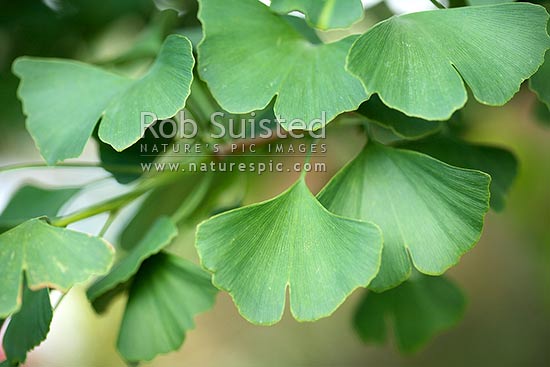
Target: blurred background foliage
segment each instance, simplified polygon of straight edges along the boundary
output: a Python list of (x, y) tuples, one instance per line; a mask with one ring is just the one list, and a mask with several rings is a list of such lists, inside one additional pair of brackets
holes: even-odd
[[(286, 313), (282, 323), (268, 328), (251, 325), (239, 316), (228, 295), (220, 292), (214, 311), (198, 316), (196, 329), (189, 333), (181, 351), (154, 359), (152, 366), (366, 366), (547, 366), (550, 360), (550, 219), (550, 113), (537, 102), (533, 93), (524, 87), (509, 104), (500, 108), (481, 106), (471, 98), (464, 110), (461, 129), (468, 141), (507, 147), (519, 160), (519, 172), (502, 213), (489, 212), (482, 239), (449, 274), (469, 298), (464, 318), (457, 326), (435, 338), (427, 347), (412, 355), (400, 355), (393, 342), (386, 346), (364, 345), (352, 327), (353, 314), (363, 294), (358, 290), (332, 317), (313, 323), (298, 324)], [(5, 0), (0, 3), (0, 104), (2, 133), (0, 137), (0, 165), (41, 159), (25, 129), (21, 106), (16, 96), (17, 80), (10, 71), (12, 60), (22, 55), (72, 58), (101, 64), (127, 74), (134, 74), (147, 67), (170, 28), (189, 36), (195, 44), (200, 40), (200, 28), (195, 16), (197, 8), (195, 1), (145, 0), (125, 0), (94, 2), (83, 0), (62, 1)], [(124, 303), (122, 298), (104, 316), (95, 316), (81, 288), (73, 290), (56, 311), (48, 340), (28, 356), (27, 366), (124, 366), (115, 349), (116, 337)], [(356, 126), (345, 124), (345, 118), (330, 125), (327, 142), (330, 154), (326, 159), (329, 172), (308, 175), (308, 183), (316, 193), (336, 171), (359, 151), (364, 141)], [(104, 178), (106, 174), (100, 170), (42, 170), (10, 173), (0, 175), (0, 207), (4, 206), (18, 186), (30, 180), (56, 186), (67, 186)], [(227, 206), (266, 199), (280, 192), (293, 182), (296, 176), (277, 173), (244, 178), (246, 191), (237, 189), (225, 194)], [(381, 3), (368, 10), (364, 20), (352, 27), (352, 32), (362, 32), (377, 21), (392, 14), (387, 4)], [(195, 258), (192, 225), (170, 250), (189, 258)], [(103, 180), (91, 190), (87, 200), (91, 201), (121, 188), (114, 180)], [(91, 141), (82, 158), (88, 161), (99, 159), (95, 143)], [(104, 218), (99, 217), (80, 224), (82, 229), (95, 232)], [(344, 36), (342, 30), (316, 34), (325, 42)], [(116, 241), (118, 231), (115, 225), (107, 236)], [(179, 12), (158, 12), (175, 4)]]

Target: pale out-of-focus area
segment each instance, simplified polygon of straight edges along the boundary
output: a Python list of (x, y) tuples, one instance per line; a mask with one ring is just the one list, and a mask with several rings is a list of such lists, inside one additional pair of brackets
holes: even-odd
[[(516, 155), (519, 161), (519, 171), (503, 212), (488, 214), (482, 240), (449, 273), (469, 298), (464, 318), (456, 327), (439, 335), (420, 351), (411, 355), (401, 355), (393, 345), (364, 345), (352, 328), (352, 316), (363, 291), (357, 290), (332, 317), (313, 323), (297, 323), (286, 310), (282, 323), (269, 327), (254, 326), (241, 318), (227, 293), (219, 293), (214, 309), (197, 317), (195, 329), (189, 332), (182, 348), (177, 352), (162, 356), (143, 366), (223, 366), (227, 367), (284, 366), (424, 366), (503, 366), (547, 366), (550, 360), (550, 201), (550, 122), (537, 117), (535, 97), (526, 87), (508, 104), (499, 108), (481, 106), (471, 99), (464, 111), (468, 140), (505, 147)], [(128, 48), (151, 19), (155, 5), (149, 0), (121, 0), (105, 4), (83, 1), (51, 1), (49, 7), (38, 1), (23, 0), (0, 4), (0, 110), (3, 114), (0, 120), (0, 165), (42, 160), (24, 126), (24, 118), (16, 96), (17, 80), (9, 68), (14, 58), (23, 55), (75, 58), (87, 61), (108, 60)], [(84, 294), (84, 286), (71, 291), (56, 310), (47, 341), (29, 355), (26, 366), (125, 366), (116, 351), (116, 339), (124, 305), (122, 297), (101, 317), (95, 315)], [(29, 182), (57, 187), (90, 184), (62, 210), (66, 213), (127, 189), (110, 178), (104, 170), (92, 168), (22, 170), (0, 173), (0, 211), (20, 184)], [(318, 191), (330, 177), (359, 151), (364, 141), (354, 126), (335, 123), (328, 130), (328, 172), (308, 175), (308, 183), (314, 192)], [(245, 204), (272, 197), (289, 186), (296, 176), (275, 173), (247, 179)], [(193, 239), (193, 228), (188, 228), (169, 250), (196, 261)], [(92, 233), (98, 232), (107, 216), (100, 215), (77, 224), (74, 228)], [(107, 234), (108, 239), (116, 243), (118, 232), (136, 207), (132, 206), (124, 212)], [(95, 144), (91, 141), (80, 160), (89, 162), (98, 160)], [(125, 65), (128, 73), (143, 69), (143, 61)]]

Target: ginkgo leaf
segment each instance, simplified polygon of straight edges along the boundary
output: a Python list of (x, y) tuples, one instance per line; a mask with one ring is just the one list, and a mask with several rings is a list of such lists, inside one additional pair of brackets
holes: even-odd
[(543, 126), (545, 127), (549, 127), (550, 125), (550, 107), (543, 103), (543, 102), (537, 101), (534, 108), (536, 118), (539, 123)]
[[(136, 80), (112, 73), (78, 61), (24, 57), (18, 59), (14, 62), (13, 71), (22, 80), (18, 91), (27, 119), (27, 127), (42, 155), (50, 165), (62, 160), (79, 156), (100, 118), (99, 137), (119, 151), (131, 146), (142, 136), (142, 112), (154, 113), (159, 119), (171, 117), (183, 108), (190, 91), (194, 61), (190, 42), (183, 36), (171, 35), (164, 42), (156, 61), (145, 75)], [(144, 125), (154, 122), (147, 120)]]
[(363, 8), (361, 0), (272, 0), (270, 6), (272, 10), (281, 13), (288, 13), (292, 11), (299, 11), (305, 14), (308, 23), (317, 28), (324, 30), (336, 28), (346, 28), (358, 21), (363, 17)]
[(407, 281), (395, 288), (380, 294), (372, 292), (367, 293), (356, 312), (354, 320), (355, 328), (362, 339), (366, 342), (384, 343), (387, 339), (386, 329), (389, 325), (393, 326), (398, 348), (405, 352), (413, 352), (427, 342), (437, 334), (456, 325), (464, 313), (466, 302), (464, 295), (456, 285), (444, 277), (433, 277), (416, 274)]
[(159, 217), (141, 240), (132, 250), (128, 255), (115, 265), (107, 275), (94, 283), (87, 291), (88, 299), (93, 302), (99, 297), (112, 290), (120, 284), (129, 280), (138, 270), (143, 261), (152, 255), (157, 253), (169, 244), (177, 236), (177, 229), (170, 219), (166, 217)]
[(467, 0), (465, 1), (469, 4), (468, 5), (480, 6), (478, 5), (490, 5), (502, 3), (511, 2), (516, 1), (514, 0)]
[(213, 273), (213, 284), (230, 293), (242, 316), (253, 323), (269, 325), (281, 320), (284, 308), (286, 289), (288, 288), (291, 312), (296, 319), (302, 321), (311, 321), (330, 315), (355, 288), (368, 285), (378, 271), (382, 246), (381, 236), (378, 227), (370, 223), (343, 218), (330, 213), (316, 200), (307, 187), (302, 177), (297, 183), (274, 199), (219, 214), (200, 224), (197, 230), (196, 244), (203, 266)]
[(53, 315), (52, 308), (50, 302), (48, 289), (42, 289), (35, 291), (28, 289), (25, 283), (23, 291), (22, 306), (18, 313), (12, 316), (3, 339), (3, 346), (8, 362), (14, 365), (18, 365), (26, 360), (27, 353), (40, 344), (46, 337), (49, 331), (50, 325)]
[(318, 195), (319, 200), (329, 211), (342, 216), (370, 221), (381, 227), (384, 240), (384, 247), (380, 272), (370, 285), (371, 290), (381, 291), (394, 287), (408, 278), (413, 266), (424, 274), (439, 275), (458, 262), (461, 256), (473, 247), (481, 235), (484, 217), (489, 208), (489, 190), (490, 176), (482, 172), (453, 167), (421, 153), (386, 147), (371, 141), (358, 156), (338, 173)]
[(0, 235), (0, 268), (2, 272), (0, 279), (0, 318), (19, 310), (21, 302), (21, 289), (23, 274), (25, 273), (29, 288), (33, 290), (49, 287), (65, 291), (75, 284), (85, 281), (95, 275), (100, 275), (107, 272), (113, 260), (114, 252), (112, 246), (102, 239), (78, 232), (49, 225), (41, 219), (32, 219)]
[(543, 64), (534, 76), (529, 80), (531, 90), (533, 90), (537, 95), (540, 101), (542, 101), (550, 110), (550, 52), (547, 52), (545, 60)]
[(390, 108), (383, 104), (378, 95), (373, 95), (370, 99), (362, 104), (359, 108), (357, 112), (368, 118), (371, 121), (381, 126), (389, 129), (398, 136), (407, 139), (417, 139), (437, 132), (441, 130), (443, 126), (442, 122), (427, 121), (419, 118), (410, 117), (396, 110)]
[(385, 104), (408, 115), (431, 120), (446, 120), (458, 109), (464, 105), (467, 99), (466, 84), (479, 102), (490, 105), (501, 105), (507, 102), (519, 89), (521, 83), (535, 73), (542, 63), (545, 51), (550, 47), (550, 39), (546, 31), (548, 15), (543, 7), (526, 3), (508, 3), (506, 4), (438, 10), (414, 13), (391, 18), (376, 25), (359, 38), (350, 50), (346, 66), (350, 72), (360, 78), (368, 94), (377, 93)]
[(505, 205), (506, 196), (512, 185), (517, 173), (518, 165), (517, 160), (513, 154), (507, 150), (495, 147), (473, 144), (454, 138), (442, 135), (438, 135), (414, 142), (407, 142), (399, 147), (414, 150), (427, 154), (435, 158), (457, 167), (473, 169), (488, 173), (491, 177), (490, 192), (491, 192), (490, 203), (492, 208), (497, 211), (503, 210)]
[(61, 208), (79, 189), (74, 188), (48, 189), (30, 185), (23, 185), (13, 194), (8, 204), (0, 216), (0, 233), (25, 221), (34, 218), (43, 216), (52, 217), (56, 216)]
[[(223, 108), (232, 113), (244, 113), (265, 108), (276, 95), (274, 111), (282, 126), (288, 129), (317, 129), (342, 112), (354, 110), (367, 98), (361, 82), (345, 71), (345, 59), (354, 38), (348, 38), (334, 43), (313, 45), (303, 37), (282, 17), (271, 12), (268, 7), (256, 0), (200, 0), (199, 18), (203, 25), (204, 37), (198, 48), (199, 70), (202, 79), (206, 81), (214, 97)], [(219, 22), (221, 16), (225, 21)]]
[(124, 359), (131, 362), (147, 361), (152, 359), (159, 354), (176, 350), (180, 347), (184, 340), (186, 332), (194, 327), (193, 319), (195, 315), (211, 308), (214, 303), (217, 290), (211, 283), (209, 274), (190, 262), (165, 253), (160, 253), (144, 261), (132, 283), (117, 342), (118, 350)]

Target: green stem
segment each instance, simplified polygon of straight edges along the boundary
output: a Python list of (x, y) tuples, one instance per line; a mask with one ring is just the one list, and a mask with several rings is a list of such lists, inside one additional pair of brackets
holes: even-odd
[(98, 234), (99, 237), (104, 237), (104, 236), (114, 221), (118, 213), (118, 210), (114, 210), (109, 212), (109, 215), (106, 221)]
[(60, 227), (65, 227), (70, 224), (92, 217), (99, 214), (121, 208), (133, 201), (143, 194), (145, 193), (140, 190), (136, 190), (101, 203), (96, 204), (63, 217), (50, 220), (50, 224)]
[(210, 120), (210, 115), (215, 112), (219, 111), (219, 108), (216, 103), (212, 98), (210, 94), (203, 84), (199, 80), (197, 75), (195, 75), (196, 80), (193, 83), (191, 87), (191, 93), (186, 103), (186, 109), (189, 110), (194, 117), (199, 120), (198, 122), (205, 126), (209, 124)]
[(116, 172), (123, 173), (141, 173), (143, 172), (140, 167), (124, 165), (107, 165), (99, 163), (89, 162), (85, 162), (63, 163), (53, 166), (47, 164), (42, 162), (32, 162), (28, 163), (25, 163), (9, 165), (0, 167), (0, 172), (10, 171), (15, 170), (23, 169), (44, 168), (48, 169), (61, 168), (101, 168)]
[(173, 182), (177, 176), (176, 174), (163, 174), (143, 182), (132, 191), (106, 201), (88, 207), (63, 217), (52, 219), (49, 223), (55, 226), (64, 227), (68, 225), (99, 214), (106, 212), (114, 211), (124, 207), (150, 190)]
[(199, 184), (192, 193), (191, 192), (187, 198), (171, 217), (172, 221), (177, 224), (186, 218), (194, 212), (202, 202), (203, 198), (207, 193), (211, 185), (212, 181), (213, 173), (207, 173), (205, 178)]
[(437, 0), (430, 0), (433, 5), (435, 6), (439, 9), (446, 9), (446, 7)]
[(62, 293), (60, 297), (57, 301), (55, 305), (52, 307), (52, 311), (54, 311), (55, 312), (63, 300), (66, 295), (70, 290), (69, 289), (66, 293)]
[[(306, 152), (306, 156), (304, 162), (302, 166), (302, 171), (300, 175), (300, 180), (305, 180), (307, 173), (305, 169), (305, 165), (309, 163), (310, 163), (312, 154), (311, 150), (308, 150), (307, 154)], [(317, 139), (315, 139), (314, 138), (313, 143), (315, 143)]]

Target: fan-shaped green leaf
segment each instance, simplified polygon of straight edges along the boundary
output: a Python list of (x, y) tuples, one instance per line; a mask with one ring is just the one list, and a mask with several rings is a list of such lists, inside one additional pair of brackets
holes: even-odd
[(546, 27), (548, 15), (543, 7), (526, 3), (509, 3), (477, 7), (469, 7), (413, 13), (391, 18), (378, 24), (359, 38), (350, 50), (347, 63), (348, 70), (361, 79), (368, 94), (377, 93), (385, 104), (409, 115), (431, 120), (447, 120), (455, 110), (462, 107), (467, 99), (465, 82), (479, 102), (490, 105), (501, 105), (508, 101), (519, 89), (520, 84), (534, 73), (542, 63), (545, 51), (550, 45)]
[[(321, 122), (328, 122), (344, 111), (355, 110), (367, 96), (359, 81), (344, 70), (345, 59), (353, 39), (349, 38), (330, 44), (313, 45), (304, 39), (284, 18), (272, 13), (267, 7), (256, 0), (200, 0), (199, 17), (203, 25), (204, 39), (198, 47), (199, 69), (201, 77), (206, 81), (214, 97), (224, 109), (232, 113), (243, 113), (263, 109), (277, 95), (274, 110), (285, 129), (315, 129), (321, 127)], [(221, 16), (225, 21), (219, 22)]]
[(537, 95), (540, 101), (544, 102), (550, 110), (550, 52), (547, 52), (544, 63), (537, 72), (530, 80), (530, 87)]
[(373, 142), (368, 144), (362, 152), (336, 175), (318, 195), (320, 201), (330, 212), (347, 217), (371, 221), (381, 227), (384, 240), (381, 270), (370, 286), (371, 290), (382, 291), (398, 285), (409, 277), (413, 264), (422, 274), (439, 275), (458, 262), (459, 258), (477, 242), (481, 234), (484, 216), (489, 208), (489, 189), (490, 177), (485, 173), (453, 167), (423, 154), (383, 146)]
[(13, 195), (10, 201), (0, 216), (0, 233), (25, 221), (34, 218), (42, 216), (52, 217), (56, 216), (61, 208), (78, 190), (74, 188), (48, 189), (38, 187), (31, 185), (24, 185), (17, 190)]
[(99, 130), (99, 138), (120, 151), (134, 144), (142, 135), (141, 112), (152, 112), (161, 119), (170, 117), (183, 107), (189, 94), (194, 61), (190, 42), (184, 36), (172, 35), (167, 38), (160, 51), (156, 61), (144, 76), (136, 80), (124, 77), (78, 61), (24, 57), (15, 60), (13, 67), (14, 73), (21, 78), (19, 93), (27, 119), (27, 127), (42, 155), (49, 164), (80, 155), (98, 120), (102, 118)]
[(393, 326), (398, 348), (406, 353), (414, 351), (430, 340), (436, 334), (457, 324), (462, 317), (466, 303), (465, 297), (459, 288), (452, 282), (443, 277), (432, 277), (417, 274), (398, 287), (382, 293), (369, 292), (362, 301), (356, 313), (354, 321), (355, 327), (361, 338), (366, 342), (383, 343), (387, 338), (387, 322)]
[(128, 281), (138, 270), (143, 261), (152, 255), (157, 253), (169, 244), (177, 236), (177, 229), (170, 219), (166, 217), (159, 217), (138, 244), (134, 247), (130, 253), (113, 267), (108, 275), (97, 281), (87, 290), (87, 295), (90, 301), (94, 301), (99, 297), (112, 290), (122, 283)]
[(32, 219), (0, 235), (0, 268), (2, 272), (0, 279), (0, 317), (8, 315), (18, 310), (21, 302), (21, 286), (24, 272), (26, 275), (29, 288), (33, 290), (50, 287), (65, 291), (75, 284), (85, 281), (95, 275), (99, 275), (107, 272), (113, 260), (114, 251), (108, 243), (99, 238), (62, 228), (54, 227), (39, 219)]
[(317, 202), (302, 178), (288, 190), (275, 198), (264, 202), (229, 211), (213, 217), (198, 226), (196, 244), (203, 266), (213, 272), (213, 284), (229, 292), (242, 315), (249, 321), (259, 324), (272, 324), (280, 320), (284, 311), (286, 289), (289, 288), (290, 307), (294, 318), (303, 321), (311, 321), (330, 315), (355, 288), (368, 285), (378, 271), (382, 242), (378, 228), (372, 224), (343, 218), (330, 213)]
[(40, 344), (46, 337), (48, 333), (53, 314), (50, 302), (48, 289), (41, 289), (37, 291), (33, 291), (27, 288), (26, 283), (23, 290), (22, 305), (18, 313), (12, 316), (3, 339), (3, 345), (7, 359), (12, 365), (18, 365), (26, 360), (27, 353)]
[(211, 308), (214, 302), (217, 291), (211, 284), (210, 276), (196, 265), (172, 255), (160, 253), (145, 261), (136, 275), (131, 287), (118, 338), (118, 349), (125, 360), (133, 362), (150, 360), (159, 354), (177, 350), (183, 342), (186, 332), (194, 327), (193, 319), (195, 315)]
[(305, 14), (308, 23), (317, 28), (324, 30), (335, 28), (347, 28), (359, 20), (363, 17), (363, 8), (361, 0), (272, 0), (270, 5), (272, 10), (281, 13), (288, 13), (292, 11), (299, 11)]
[(493, 209), (499, 211), (504, 209), (506, 196), (512, 185), (514, 179), (517, 173), (517, 161), (514, 155), (507, 150), (495, 147), (473, 144), (450, 137), (440, 135), (413, 142), (407, 142), (399, 147), (414, 150), (427, 154), (435, 158), (457, 167), (473, 169), (488, 173), (491, 177), (490, 191), (491, 193), (490, 202)]

